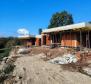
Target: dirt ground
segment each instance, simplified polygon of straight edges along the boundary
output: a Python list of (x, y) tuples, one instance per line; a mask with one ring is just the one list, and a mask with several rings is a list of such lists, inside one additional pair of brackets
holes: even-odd
[(45, 56), (46, 55), (42, 53), (38, 54), (37, 52), (37, 54), (33, 56), (29, 55), (25, 55), (18, 58), (17, 59), (15, 63), (16, 67), (14, 70), (13, 74), (15, 77), (16, 82), (12, 84), (91, 84), (91, 79), (90, 77), (85, 75), (78, 72), (74, 72), (66, 70), (63, 70), (61, 66), (61, 65), (52, 64), (47, 61), (44, 61), (43, 59)]

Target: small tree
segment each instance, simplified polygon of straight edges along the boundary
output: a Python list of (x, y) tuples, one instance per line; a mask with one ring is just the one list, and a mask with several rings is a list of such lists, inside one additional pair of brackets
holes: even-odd
[(41, 34), (42, 30), (43, 29), (39, 28), (39, 34)]

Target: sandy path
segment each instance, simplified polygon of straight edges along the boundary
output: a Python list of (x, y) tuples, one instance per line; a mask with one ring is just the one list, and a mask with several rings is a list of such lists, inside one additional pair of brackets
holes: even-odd
[(66, 71), (62, 70), (61, 66), (59, 65), (52, 64), (44, 61), (41, 59), (41, 56), (43, 56), (43, 54), (39, 54), (39, 57), (38, 55), (34, 56), (27, 56), (18, 58), (15, 63), (16, 67), (14, 71), (14, 74), (18, 77), (23, 77), (15, 84), (91, 84), (91, 78), (78, 72), (74, 72)]

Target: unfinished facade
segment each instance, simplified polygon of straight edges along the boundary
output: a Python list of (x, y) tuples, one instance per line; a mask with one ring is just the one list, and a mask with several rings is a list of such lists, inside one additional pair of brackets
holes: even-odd
[(21, 44), (27, 47), (29, 47), (35, 45), (35, 37), (33, 36), (29, 37), (31, 36), (27, 37), (20, 37), (19, 40)]
[(85, 22), (81, 23), (75, 24), (65, 26), (59, 27), (48, 29), (43, 30), (42, 35), (42, 40), (41, 38), (42, 45), (45, 45), (50, 46), (52, 44), (57, 44), (63, 47), (84, 47), (91, 48), (91, 37), (90, 39), (91, 35), (91, 24), (89, 23), (83, 23)]
[(41, 35), (36, 35), (35, 46), (41, 46)]

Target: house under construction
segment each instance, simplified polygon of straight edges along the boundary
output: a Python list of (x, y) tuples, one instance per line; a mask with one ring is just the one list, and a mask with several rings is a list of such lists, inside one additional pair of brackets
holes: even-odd
[(41, 43), (43, 45), (49, 46), (53, 44), (57, 44), (63, 47), (84, 47), (91, 48), (91, 37), (90, 39), (91, 35), (91, 24), (90, 23), (86, 23), (85, 22), (81, 23), (75, 24), (64, 26), (54, 28), (48, 29), (43, 30), (42, 34)]
[(21, 44), (27, 47), (36, 46), (41, 46), (41, 35), (35, 35), (37, 36), (30, 35), (28, 36), (27, 36), (18, 37), (18, 39), (20, 43)]
[(36, 40), (35, 36), (28, 36), (26, 37), (19, 37), (18, 39), (21, 44), (27, 47), (29, 47), (33, 45), (35, 45), (35, 40)]

